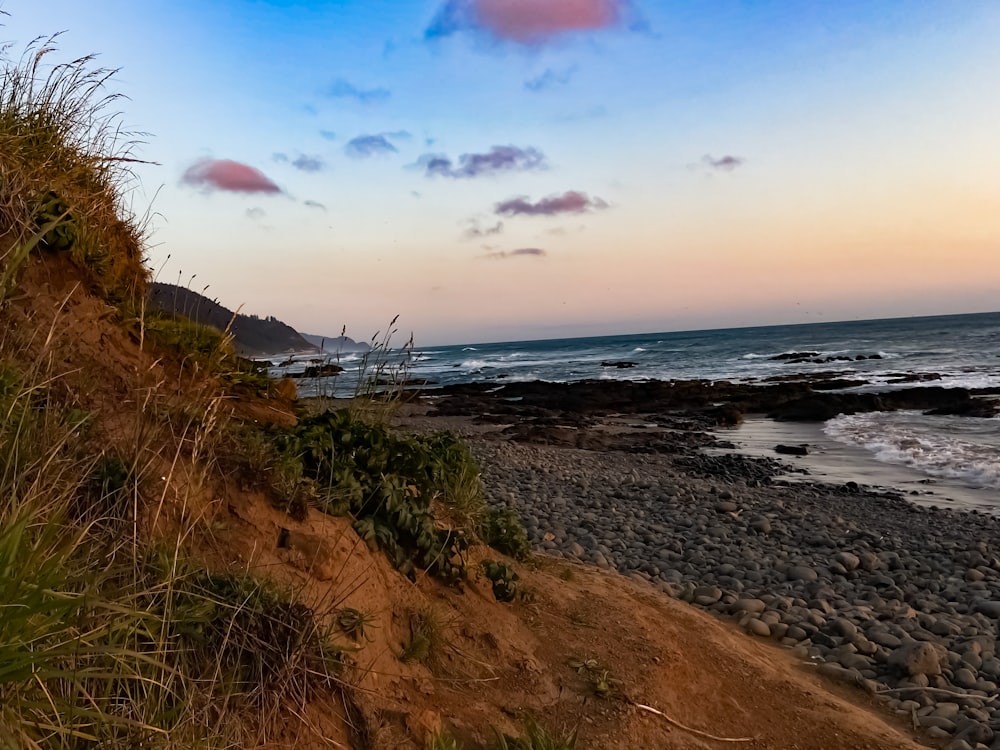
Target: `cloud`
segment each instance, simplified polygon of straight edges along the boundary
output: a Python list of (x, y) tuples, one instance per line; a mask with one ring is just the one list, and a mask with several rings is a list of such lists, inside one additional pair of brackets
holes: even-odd
[(498, 221), (495, 225), (491, 226), (481, 227), (476, 219), (470, 221), (471, 226), (463, 232), (463, 237), (467, 239), (474, 239), (497, 235), (503, 232), (504, 226), (502, 221)]
[(324, 211), (327, 211), (327, 207), (323, 204), (317, 201), (313, 200), (306, 200), (302, 202), (304, 206)]
[(593, 31), (621, 26), (631, 7), (628, 0), (445, 0), (425, 32), (425, 39), (442, 38), (463, 31), (482, 32), (498, 40), (512, 41), (519, 44), (537, 44), (564, 33)]
[(514, 146), (493, 146), (488, 152), (463, 154), (459, 158), (457, 168), (447, 156), (428, 154), (422, 156), (418, 162), (424, 167), (426, 176), (441, 176), (453, 178), (473, 178), (508, 171), (527, 171), (545, 168), (545, 156), (537, 149), (530, 147), (524, 149)]
[(334, 98), (346, 98), (353, 99), (363, 104), (369, 104), (386, 100), (392, 95), (388, 89), (381, 87), (370, 89), (361, 89), (343, 79), (336, 79), (327, 90), (327, 94)]
[(705, 155), (702, 159), (703, 163), (712, 169), (730, 172), (744, 165), (747, 161), (742, 157), (729, 155), (725, 155), (716, 159), (710, 155)]
[(216, 190), (244, 193), (279, 193), (283, 192), (276, 184), (260, 171), (247, 165), (231, 160), (215, 160), (206, 158), (196, 162), (187, 169), (181, 179), (182, 184), (204, 188), (209, 191)]
[(538, 76), (525, 82), (524, 87), (530, 91), (535, 92), (540, 92), (544, 90), (568, 84), (572, 79), (578, 69), (574, 66), (562, 71), (556, 71), (552, 69), (547, 69)]
[(537, 248), (521, 248), (516, 250), (508, 251), (491, 252), (481, 257), (497, 260), (527, 256), (540, 257), (546, 256), (547, 252), (543, 249)]
[(266, 215), (265, 211), (261, 208), (257, 207), (253, 207), (246, 210), (245, 213), (246, 216), (251, 219), (258, 219), (263, 217)]
[(350, 140), (345, 146), (345, 151), (351, 158), (360, 159), (389, 154), (398, 152), (397, 148), (382, 133), (373, 135), (360, 135)]
[(603, 200), (596, 197), (592, 199), (587, 194), (576, 191), (568, 191), (560, 195), (549, 196), (540, 200), (536, 203), (532, 203), (524, 197), (513, 198), (496, 204), (495, 213), (508, 216), (526, 215), (531, 216), (552, 216), (570, 213), (577, 214), (607, 208), (608, 204)]
[(337, 136), (335, 132), (328, 130), (323, 129), (319, 131), (320, 136), (326, 140), (331, 141), (335, 140)]
[(279, 163), (288, 163), (289, 159), (286, 153), (276, 152), (272, 154), (272, 160)]
[(301, 154), (291, 162), (292, 166), (301, 171), (308, 172), (317, 172), (323, 170), (326, 165), (322, 158), (317, 156)]

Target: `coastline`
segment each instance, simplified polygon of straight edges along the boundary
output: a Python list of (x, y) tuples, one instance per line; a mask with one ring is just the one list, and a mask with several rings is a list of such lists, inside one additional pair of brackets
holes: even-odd
[[(783, 482), (821, 482), (834, 485), (850, 482), (897, 491), (909, 501), (920, 505), (946, 507), (961, 511), (974, 509), (983, 513), (1000, 514), (1000, 492), (986, 488), (974, 488), (946, 478), (934, 478), (907, 466), (878, 461), (868, 450), (834, 440), (825, 434), (821, 424), (777, 421), (759, 415), (746, 417), (738, 427), (713, 432), (720, 440), (734, 442), (738, 447), (734, 449), (722, 448), (708, 449), (722, 453), (735, 452), (749, 456), (779, 459), (792, 470), (780, 476)], [(808, 456), (776, 455), (774, 447), (780, 445), (807, 445)]]
[[(466, 438), (479, 462), (489, 503), (518, 512), (533, 544), (553, 557), (584, 562), (647, 582), (658, 589), (733, 622), (751, 636), (774, 641), (830, 679), (858, 687), (874, 696), (886, 709), (957, 750), (988, 747), (1000, 733), (1000, 662), (996, 651), (1000, 605), (1000, 518), (979, 511), (971, 498), (945, 499), (945, 487), (932, 486), (928, 495), (912, 496), (881, 486), (898, 484), (894, 466), (851, 464), (858, 456), (833, 454), (819, 424), (772, 422), (750, 417), (737, 429), (718, 430), (719, 402), (708, 399), (695, 408), (690, 398), (669, 408), (603, 409), (584, 385), (563, 387), (557, 399), (509, 396), (469, 386), (419, 399), (405, 410), (400, 426), (411, 429), (451, 429)], [(789, 443), (808, 443), (818, 449), (804, 459), (774, 455), (772, 437)], [(787, 467), (805, 461), (816, 475), (786, 479)], [(740, 451), (719, 447), (719, 438), (745, 444)], [(833, 482), (817, 482), (821, 468)]]

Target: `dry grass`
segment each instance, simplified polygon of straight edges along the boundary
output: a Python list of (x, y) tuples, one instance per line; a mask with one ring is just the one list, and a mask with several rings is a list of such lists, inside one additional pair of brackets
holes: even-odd
[(114, 107), (119, 95), (106, 91), (114, 70), (92, 67), (93, 58), (86, 57), (62, 63), (49, 64), (55, 50), (56, 37), (38, 38), (29, 44), (18, 62), (5, 61), (0, 80), (0, 248), (7, 248), (0, 259), (3, 266), (1, 298), (20, 266), (34, 247), (69, 253), (99, 293), (114, 304), (135, 306), (145, 293), (149, 275), (143, 264), (144, 228), (125, 203), (128, 188), (134, 183), (133, 164), (137, 135), (124, 131)]

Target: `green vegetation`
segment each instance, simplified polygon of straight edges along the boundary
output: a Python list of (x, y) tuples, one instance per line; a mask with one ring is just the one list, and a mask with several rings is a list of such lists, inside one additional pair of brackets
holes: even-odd
[(586, 679), (597, 696), (602, 697), (609, 697), (612, 692), (612, 687), (615, 681), (610, 676), (610, 672), (595, 659), (574, 659), (569, 662), (569, 666)]
[[(357, 533), (413, 579), (421, 569), (449, 583), (465, 578), (468, 541), (478, 534), (518, 560), (529, 554), (527, 538), (512, 512), (487, 512), (474, 459), (454, 435), (404, 436), (387, 429), (386, 417), (401, 398), (402, 371), (377, 354), (351, 409), (304, 417), (295, 427), (273, 430), (225, 424), (220, 417), (221, 392), (263, 395), (271, 389), (265, 373), (234, 355), (227, 335), (177, 315), (143, 311), (148, 272), (143, 265), (143, 226), (125, 207), (134, 142), (107, 113), (116, 96), (103, 93), (111, 71), (91, 69), (91, 58), (50, 66), (51, 38), (29, 47), (20, 63), (7, 63), (0, 49), (0, 418), (0, 748), (239, 747), (272, 735), (282, 707), (300, 708), (317, 695), (342, 689), (338, 680), (345, 651), (355, 649), (373, 626), (373, 616), (352, 608), (317, 613), (293, 593), (237, 567), (207, 566), (193, 551), (216, 528), (192, 511), (231, 450), (242, 481), (257, 482), (280, 507), (301, 520), (310, 508), (351, 515)], [(47, 331), (14, 330), (15, 299), (32, 255), (75, 268), (89, 290), (118, 308), (111, 318), (131, 327), (141, 345), (153, 344), (172, 380), (164, 390), (136, 375), (136, 392), (100, 392), (100, 377), (57, 354)], [(400, 659), (434, 666), (449, 645), (446, 626), (435, 609), (414, 611)], [(499, 562), (493, 591), (515, 597), (517, 575)], [(172, 370), (195, 376), (184, 382)]]
[(445, 624), (437, 610), (431, 606), (419, 611), (411, 612), (409, 619), (410, 639), (403, 649), (399, 659), (405, 663), (416, 663), (432, 665), (438, 664), (449, 642)]
[(504, 563), (492, 560), (482, 560), (481, 565), (484, 575), (491, 583), (493, 594), (498, 602), (513, 602), (518, 595), (518, 582), (520, 576)]
[(526, 532), (516, 513), (509, 509), (490, 509), (486, 515), (482, 530), (482, 538), (491, 547), (518, 560), (524, 560), (531, 554), (531, 545)]
[(437, 527), (432, 506), (436, 501), (447, 508), (471, 502), (459, 494), (471, 490), (457, 475), (478, 474), (466, 449), (453, 435), (444, 434), (427, 437), (410, 437), (396, 434), (384, 425), (359, 420), (353, 411), (345, 409), (302, 418), (297, 426), (276, 435), (275, 442), (281, 455), (301, 462), (303, 475), (316, 483), (319, 508), (331, 514), (351, 513), (357, 533), (373, 548), (382, 549), (399, 570), (412, 578), (421, 568), (449, 582), (463, 578), (470, 529)]
[(555, 736), (530, 717), (525, 720), (525, 734), (517, 739), (497, 732), (497, 750), (574, 750), (577, 740), (577, 731), (574, 730), (562, 736)]
[(366, 637), (366, 629), (374, 624), (375, 619), (374, 616), (349, 607), (346, 607), (339, 610), (336, 614), (335, 621), (337, 629), (354, 641), (358, 641)]
[(0, 76), (0, 223), (1, 234), (8, 236), (9, 249), (0, 257), (0, 300), (6, 295), (30, 252), (36, 249), (66, 254), (85, 272), (94, 289), (110, 302), (137, 310), (149, 278), (142, 257), (144, 230), (138, 219), (128, 211), (123, 190), (133, 179), (135, 137), (122, 130), (116, 115), (110, 111), (118, 96), (104, 92), (113, 70), (91, 68), (92, 57), (66, 63), (46, 65), (54, 49), (54, 37), (37, 41), (26, 49), (20, 63), (2, 60), (3, 70)]
[[(153, 543), (143, 515), (164, 502), (162, 483), (148, 476), (152, 463), (175, 466), (181, 456), (192, 462), (180, 492), (195, 490), (219, 424), (215, 415), (219, 395), (210, 388), (192, 392), (181, 407), (153, 390), (129, 396), (137, 407), (112, 416), (116, 432), (89, 407), (86, 379), (53, 372), (52, 332), (15, 329), (7, 303), (17, 294), (26, 262), (33, 253), (74, 264), (91, 291), (117, 306), (126, 321), (139, 320), (148, 274), (142, 263), (142, 228), (126, 210), (122, 190), (130, 180), (131, 144), (107, 109), (116, 99), (103, 93), (110, 71), (90, 69), (90, 57), (49, 67), (52, 39), (31, 45), (19, 64), (0, 59), (0, 328), (0, 609), (0, 748), (177, 747), (229, 747), (249, 744), (269, 727), (282, 703), (304, 704), (315, 692), (333, 690), (342, 652), (322, 623), (325, 619), (288, 593), (245, 572), (209, 571), (191, 561), (188, 550), (198, 524), (182, 511), (172, 515), (166, 536)], [(217, 332), (177, 319), (149, 316), (145, 332), (181, 361), (193, 361), (206, 370), (226, 351), (226, 340)], [(23, 342), (42, 335), (31, 356)], [(175, 435), (171, 430), (177, 415), (183, 418)]]

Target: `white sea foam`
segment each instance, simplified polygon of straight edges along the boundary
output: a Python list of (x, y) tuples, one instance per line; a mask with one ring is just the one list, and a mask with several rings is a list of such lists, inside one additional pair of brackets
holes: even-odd
[(464, 351), (478, 351), (478, 349), (474, 347), (465, 347), (461, 350)]
[(877, 412), (873, 413), (839, 416), (826, 423), (824, 430), (830, 437), (843, 443), (861, 446), (872, 453), (876, 459), (885, 463), (904, 465), (933, 477), (952, 479), (974, 487), (1000, 489), (1000, 453), (998, 449), (997, 420), (925, 416), (919, 412)]
[(634, 354), (635, 353), (639, 353), (647, 351), (647, 349), (641, 347), (637, 347), (632, 350)]

